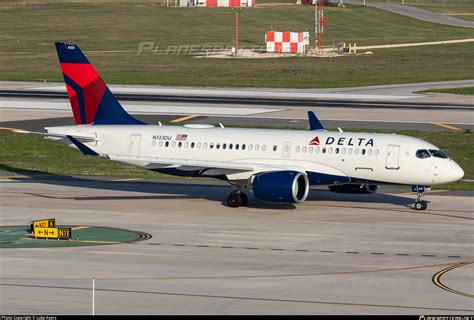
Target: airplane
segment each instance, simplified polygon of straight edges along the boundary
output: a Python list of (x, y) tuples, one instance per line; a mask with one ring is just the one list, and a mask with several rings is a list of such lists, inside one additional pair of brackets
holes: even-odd
[(37, 134), (75, 148), (89, 156), (98, 156), (141, 168), (176, 176), (216, 178), (228, 182), (234, 189), (227, 198), (228, 207), (246, 206), (249, 200), (243, 189), (251, 190), (256, 199), (268, 203), (300, 203), (306, 200), (311, 186), (320, 185), (328, 186), (330, 191), (338, 193), (375, 193), (381, 184), (410, 185), (418, 197), (413, 207), (417, 210), (425, 210), (428, 203), (422, 199), (429, 186), (457, 181), (465, 175), (462, 168), (435, 145), (413, 137), (395, 134), (344, 132), (330, 132), (325, 129), (313, 112), (308, 112), (310, 131), (294, 130), (235, 128), (202, 124), (187, 124), (183, 126), (149, 125), (128, 114), (114, 96), (77, 44), (66, 42), (55, 42), (56, 48), (75, 122), (74, 126), (45, 127), (46, 132), (36, 132), (20, 130), (14, 132)]

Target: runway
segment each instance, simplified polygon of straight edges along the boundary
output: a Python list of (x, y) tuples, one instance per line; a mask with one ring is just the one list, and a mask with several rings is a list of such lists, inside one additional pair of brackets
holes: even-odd
[(65, 224), (106, 226), (136, 230), (152, 234), (152, 239), (131, 244), (106, 245), (92, 247), (25, 249), (2, 249), (1, 310), (7, 314), (91, 314), (91, 278), (96, 277), (95, 314), (332, 314), (336, 313), (371, 314), (469, 314), (473, 312), (474, 253), (472, 229), (474, 220), (472, 194), (445, 192), (428, 194), (429, 209), (421, 213), (410, 208), (415, 196), (398, 189), (383, 188), (381, 194), (363, 195), (344, 195), (331, 193), (325, 189), (312, 190), (309, 201), (297, 206), (267, 206), (250, 197), (249, 207), (234, 209), (222, 204), (230, 188), (218, 182), (189, 180), (135, 181), (49, 176), (0, 178), (0, 207), (2, 214), (2, 225), (23, 225), (34, 219), (54, 217)]
[[(155, 124), (172, 122), (222, 124), (232, 126), (255, 126), (289, 128), (307, 128), (307, 111), (315, 111), (326, 128), (409, 130), (432, 131), (462, 131), (467, 129), (474, 130), (474, 119), (472, 115), (473, 101), (471, 96), (434, 94), (416, 94), (412, 92), (432, 88), (456, 87), (474, 86), (474, 80), (458, 81), (330, 89), (268, 89), (243, 88), (239, 89), (166, 87), (160, 86), (112, 85), (111, 87), (127, 111), (145, 122)], [(72, 115), (63, 84), (53, 83), (21, 82), (0, 82), (0, 126), (42, 131), (44, 127), (72, 124)]]

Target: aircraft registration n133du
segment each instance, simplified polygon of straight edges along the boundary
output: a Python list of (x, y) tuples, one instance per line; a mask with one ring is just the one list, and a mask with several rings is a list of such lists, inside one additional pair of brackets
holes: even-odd
[(457, 181), (463, 177), (464, 173), (460, 166), (435, 146), (423, 140), (401, 135), (373, 133), (327, 132), (314, 114), (309, 112), (310, 131), (267, 129), (229, 128), (192, 124), (181, 126), (147, 125), (127, 113), (116, 99), (77, 45), (58, 41), (56, 47), (76, 125), (68, 126), (48, 127), (44, 133), (25, 131), (18, 132), (40, 134), (78, 149), (87, 155), (97, 156), (146, 169), (173, 175), (192, 177), (209, 177), (225, 180), (236, 188), (226, 199), (230, 207), (246, 206), (248, 199), (242, 189), (247, 188), (253, 191), (255, 198), (270, 203), (300, 203), (306, 200), (311, 185), (327, 185), (331, 191), (343, 193), (374, 193), (380, 184), (394, 184), (411, 185), (418, 194), (414, 209), (425, 210), (428, 204), (422, 198), (427, 186)]

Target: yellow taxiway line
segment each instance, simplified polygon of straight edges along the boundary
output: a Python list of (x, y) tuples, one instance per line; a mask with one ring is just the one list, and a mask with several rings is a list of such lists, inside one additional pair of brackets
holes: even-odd
[(448, 272), (456, 268), (457, 268), (471, 264), (473, 262), (463, 262), (451, 266), (444, 269), (438, 272), (433, 276), (432, 281), (435, 285), (444, 290), (452, 293), (471, 298), (474, 298), (474, 295), (472, 294), (461, 292), (448, 287), (441, 282), (440, 280), (443, 275)]
[(441, 123), (437, 122), (432, 122), (431, 124), (436, 126), (451, 130), (456, 131), (461, 131), (464, 129), (460, 128), (446, 124)]
[(172, 121), (169, 122), (171, 123), (177, 123), (191, 119), (197, 117), (196, 115), (190, 115), (186, 116), (172, 120)]

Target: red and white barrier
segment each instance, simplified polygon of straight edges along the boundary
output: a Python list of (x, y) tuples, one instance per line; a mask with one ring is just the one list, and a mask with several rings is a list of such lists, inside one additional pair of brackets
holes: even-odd
[(255, 6), (255, 4), (256, 0), (196, 0), (196, 6), (205, 7), (246, 7)]
[(309, 32), (286, 32), (268, 31), (265, 37), (267, 52), (282, 53), (306, 53), (309, 45)]

